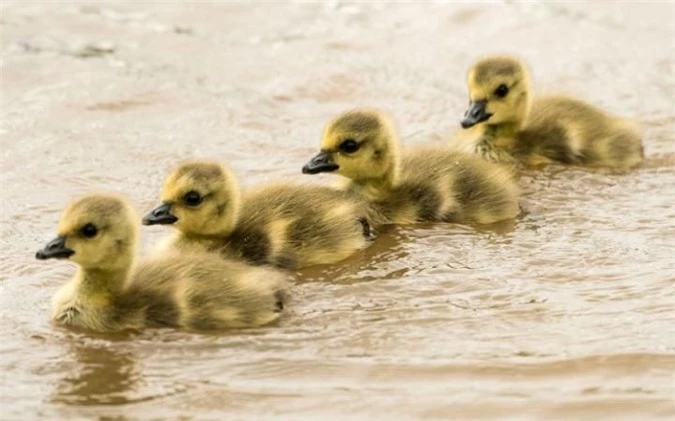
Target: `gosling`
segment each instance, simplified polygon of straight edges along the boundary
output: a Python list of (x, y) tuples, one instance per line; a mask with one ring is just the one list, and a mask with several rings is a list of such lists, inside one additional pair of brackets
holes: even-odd
[(470, 104), (460, 124), (470, 132), (460, 134), (456, 141), (456, 147), (490, 160), (513, 164), (522, 163), (527, 166), (539, 166), (551, 163), (620, 168), (631, 168), (641, 163), (644, 156), (641, 137), (632, 123), (624, 119), (608, 115), (598, 108), (576, 99), (562, 96), (547, 96), (531, 100), (530, 76), (526, 67), (521, 61), (511, 57), (494, 56), (480, 60), (469, 70), (467, 80), (469, 90)]
[(327, 187), (301, 186), (280, 183), (258, 187), (241, 194), (236, 178), (228, 168), (216, 162), (208, 161), (188, 161), (176, 168), (165, 181), (161, 194), (162, 203), (143, 218), (144, 225), (172, 225), (177, 232), (168, 242), (169, 246), (178, 248), (195, 245), (209, 250), (216, 251), (227, 257), (241, 258), (252, 264), (273, 266), (288, 269), (295, 269), (313, 265), (335, 263), (367, 247), (375, 237), (369, 222), (369, 205), (358, 196)]
[(409, 151), (401, 157), (398, 148), (398, 138), (391, 120), (383, 113), (376, 110), (356, 109), (344, 113), (335, 118), (325, 128), (321, 142), (321, 151), (303, 167), (302, 172), (308, 174), (332, 172), (348, 178), (347, 190), (355, 192), (369, 200), (386, 223), (408, 224), (429, 221), (487, 224), (516, 217), (519, 213), (519, 190), (511, 172), (499, 166), (464, 153), (438, 148), (422, 148)]
[(251, 267), (238, 262), (224, 260), (217, 255), (198, 250), (172, 252), (134, 263), (137, 245), (138, 224), (136, 214), (123, 198), (105, 194), (94, 194), (73, 202), (62, 213), (58, 227), (58, 236), (37, 252), (36, 259), (65, 259), (76, 263), (79, 267), (73, 279), (60, 289), (52, 301), (52, 319), (56, 324), (100, 332), (138, 330), (148, 327), (171, 327), (197, 331), (232, 328), (246, 328), (266, 325), (278, 319), (285, 305), (287, 284), (286, 275), (271, 269)]

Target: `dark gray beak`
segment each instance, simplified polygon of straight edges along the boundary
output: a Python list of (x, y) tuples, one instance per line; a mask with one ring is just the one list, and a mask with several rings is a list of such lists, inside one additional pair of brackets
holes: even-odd
[(147, 214), (146, 214), (142, 220), (143, 225), (166, 225), (175, 223), (179, 219), (171, 213), (171, 205), (167, 203), (163, 203), (157, 207)]
[(311, 159), (302, 169), (302, 174), (315, 174), (325, 172), (331, 172), (336, 170), (340, 167), (334, 163), (331, 153), (326, 151), (322, 151)]
[(59, 236), (47, 243), (45, 247), (40, 250), (36, 253), (36, 259), (45, 260), (53, 258), (64, 259), (69, 257), (74, 254), (74, 251), (65, 247), (66, 237), (62, 236)]
[(487, 120), (492, 116), (492, 114), (486, 113), (485, 109), (487, 102), (486, 100), (479, 100), (471, 103), (469, 107), (466, 111), (462, 120), (461, 123), (462, 128), (466, 129), (471, 127), (477, 124)]

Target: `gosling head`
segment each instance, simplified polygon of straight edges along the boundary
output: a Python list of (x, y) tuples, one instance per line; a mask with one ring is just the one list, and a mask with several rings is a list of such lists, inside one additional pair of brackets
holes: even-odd
[(116, 270), (128, 267), (134, 255), (138, 237), (137, 216), (129, 204), (119, 196), (97, 194), (88, 196), (73, 202), (62, 213), (57, 231), (57, 237), (36, 253), (36, 258), (41, 260), (52, 259), (67, 259), (79, 264), (83, 269), (98, 270)]
[(238, 186), (235, 178), (232, 172), (217, 162), (203, 161), (191, 161), (182, 164), (169, 175), (164, 184), (161, 194), (162, 204), (147, 214), (142, 221), (144, 225), (172, 225), (184, 234), (202, 236), (227, 235), (233, 230), (238, 217), (240, 197)]
[(393, 125), (387, 116), (376, 110), (351, 110), (340, 115), (329, 123), (324, 130), (321, 142), (321, 152), (313, 158), (303, 167), (302, 172), (306, 174), (314, 174), (324, 172), (334, 172), (357, 182), (365, 182), (394, 176), (397, 155), (398, 141)]
[(468, 72), (467, 82), (469, 90), (470, 105), (461, 121), (461, 126), (466, 129), (481, 123), (492, 125), (505, 124), (513, 124), (520, 126), (525, 118), (530, 106), (529, 84), (529, 76), (526, 68), (523, 63), (514, 58), (497, 56), (483, 59), (474, 64)]

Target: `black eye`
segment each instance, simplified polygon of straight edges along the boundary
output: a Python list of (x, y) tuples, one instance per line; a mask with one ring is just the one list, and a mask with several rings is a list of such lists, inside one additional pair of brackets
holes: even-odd
[(347, 139), (342, 142), (339, 146), (340, 151), (344, 152), (345, 153), (352, 153), (356, 152), (359, 148), (360, 147), (359, 143), (352, 139)]
[(98, 232), (98, 229), (93, 224), (89, 223), (85, 225), (80, 229), (80, 231), (81, 235), (86, 238), (92, 238), (96, 236)]
[(503, 98), (508, 94), (509, 90), (507, 86), (503, 84), (502, 84), (498, 86), (498, 87), (494, 92), (494, 94), (498, 97)]
[(197, 206), (201, 203), (203, 199), (201, 195), (198, 192), (194, 191), (190, 191), (184, 195), (183, 200), (185, 204), (192, 207)]

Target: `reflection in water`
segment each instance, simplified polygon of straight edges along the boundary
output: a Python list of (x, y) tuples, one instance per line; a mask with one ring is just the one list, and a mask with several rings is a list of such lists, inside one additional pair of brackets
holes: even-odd
[(385, 279), (393, 280), (405, 277), (414, 267), (411, 262), (411, 247), (414, 248), (421, 237), (438, 232), (449, 234), (451, 241), (453, 235), (465, 234), (474, 231), (480, 234), (502, 236), (513, 232), (519, 219), (502, 221), (488, 225), (478, 225), (472, 226), (453, 224), (438, 224), (430, 223), (415, 225), (390, 226), (382, 227), (375, 242), (369, 247), (337, 264), (317, 266), (303, 269), (297, 272), (298, 283), (313, 282), (336, 282), (342, 284), (348, 284)]
[(303, 269), (297, 272), (297, 283), (314, 282), (338, 282), (342, 284), (348, 284), (373, 281), (385, 277), (389, 279), (396, 279), (405, 275), (408, 270), (404, 267), (397, 267), (396, 262), (403, 261), (409, 256), (404, 245), (411, 240), (406, 228), (393, 226), (381, 227), (377, 234), (377, 238), (371, 246), (337, 264), (316, 266)]
[(130, 396), (138, 389), (141, 378), (141, 374), (136, 364), (135, 357), (131, 351), (121, 349), (114, 343), (105, 342), (88, 345), (84, 344), (74, 344), (71, 354), (75, 357), (77, 363), (74, 372), (63, 378), (58, 384), (52, 398), (54, 402), (63, 403), (71, 405), (98, 405), (103, 404), (116, 405), (128, 403), (135, 400)]

